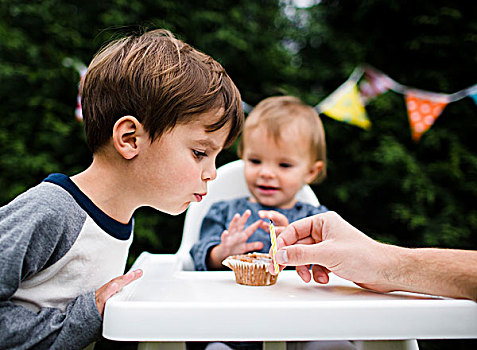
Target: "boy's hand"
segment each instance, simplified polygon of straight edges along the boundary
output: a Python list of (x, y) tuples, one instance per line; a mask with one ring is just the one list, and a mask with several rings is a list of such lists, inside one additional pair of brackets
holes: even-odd
[(221, 236), (221, 243), (213, 248), (210, 253), (209, 258), (208, 265), (213, 268), (220, 268), (223, 260), (231, 255), (246, 253), (252, 251), (260, 250), (264, 247), (262, 242), (247, 242), (250, 236), (260, 227), (262, 227), (263, 222), (262, 220), (258, 220), (246, 228), (244, 229), (246, 223), (251, 214), (251, 210), (247, 210), (241, 215), (236, 213), (229, 225), (228, 229), (223, 232)]
[(118, 292), (125, 286), (137, 279), (141, 277), (143, 273), (142, 270), (134, 270), (136, 271), (131, 271), (124, 275), (115, 278), (98, 289), (96, 290), (95, 295), (96, 305), (99, 312), (103, 317), (105, 304), (108, 299), (112, 296)]
[[(273, 221), (275, 227), (275, 231), (278, 236), (289, 224), (288, 218), (283, 214), (279, 212), (271, 210), (267, 211), (265, 210), (260, 210), (258, 213), (261, 219), (268, 219), (272, 221)], [(269, 232), (269, 223), (262, 221), (263, 224), (261, 224), (260, 229), (261, 227), (264, 231)]]

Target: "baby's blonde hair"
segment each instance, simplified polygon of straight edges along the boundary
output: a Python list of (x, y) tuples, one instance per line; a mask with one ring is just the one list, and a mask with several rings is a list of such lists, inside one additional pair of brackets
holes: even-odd
[(261, 125), (265, 125), (269, 134), (273, 136), (277, 142), (281, 136), (281, 130), (293, 121), (300, 121), (304, 127), (300, 129), (309, 133), (310, 147), (310, 156), (312, 161), (322, 161), (323, 165), (322, 169), (312, 183), (316, 184), (322, 182), (326, 176), (326, 144), (324, 128), (318, 114), (314, 108), (303, 103), (299, 98), (291, 96), (277, 96), (264, 99), (253, 109), (245, 121), (244, 128), (238, 146), (238, 155), (242, 159), (244, 147), (244, 137), (247, 133)]

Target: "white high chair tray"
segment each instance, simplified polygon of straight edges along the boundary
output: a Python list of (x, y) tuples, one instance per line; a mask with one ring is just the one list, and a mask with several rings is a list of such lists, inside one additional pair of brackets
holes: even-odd
[(314, 282), (304, 283), (294, 270), (281, 271), (276, 285), (262, 287), (237, 285), (232, 271), (205, 272), (181, 271), (176, 255), (155, 255), (143, 253), (132, 268), (143, 268), (144, 276), (107, 301), (104, 318), (103, 335), (108, 339), (124, 341), (159, 342), (208, 341), (212, 340), (233, 341), (347, 340), (477, 338), (477, 303), (467, 300), (459, 300), (409, 293), (396, 292), (388, 294), (370, 292), (332, 274), (329, 285), (320, 285)]

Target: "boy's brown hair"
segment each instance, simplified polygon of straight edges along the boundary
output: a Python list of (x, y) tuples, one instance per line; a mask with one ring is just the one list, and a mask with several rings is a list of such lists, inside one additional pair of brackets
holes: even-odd
[(303, 103), (299, 98), (291, 96), (276, 96), (264, 99), (252, 110), (247, 118), (246, 118), (242, 135), (239, 141), (238, 150), (239, 157), (242, 158), (244, 146), (243, 142), (244, 136), (248, 132), (254, 129), (260, 125), (265, 125), (268, 132), (277, 142), (280, 138), (282, 128), (291, 122), (297, 120), (301, 122), (301, 130), (305, 136), (309, 136), (310, 144), (310, 155), (312, 161), (322, 161), (324, 166), (312, 183), (316, 184), (322, 182), (326, 176), (326, 144), (324, 128), (318, 114), (314, 108)]
[(197, 50), (173, 36), (169, 31), (158, 29), (135, 36), (130, 36), (111, 42), (97, 53), (90, 64), (86, 75), (81, 85), (82, 107), (88, 148), (94, 153), (107, 143), (111, 136), (115, 122), (122, 117), (128, 115), (135, 116), (148, 132), (152, 142), (168, 131), (172, 130), (176, 124), (186, 123), (192, 120), (195, 115), (223, 108), (223, 116), (216, 122), (207, 126), (207, 131), (211, 132), (220, 129), (226, 124), (230, 124), (230, 131), (225, 143), (226, 147), (231, 145), (240, 131), (243, 123), (243, 113), (239, 91), (221, 65), (209, 56)]

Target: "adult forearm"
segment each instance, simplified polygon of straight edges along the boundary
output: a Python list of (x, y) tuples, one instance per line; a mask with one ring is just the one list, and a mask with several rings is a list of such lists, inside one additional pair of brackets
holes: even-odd
[(388, 246), (387, 249), (389, 263), (382, 271), (382, 275), (386, 282), (393, 286), (392, 288), (398, 290), (402, 290), (458, 298), (462, 298), (471, 299), (477, 302), (477, 251), (472, 251), (449, 249), (421, 248), (415, 249)]

